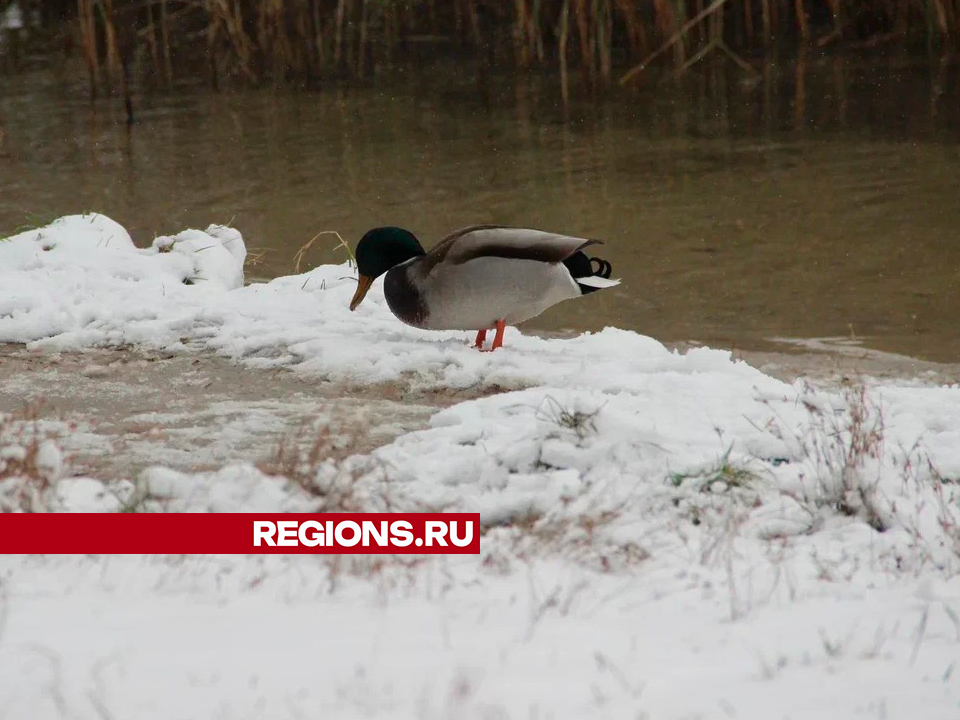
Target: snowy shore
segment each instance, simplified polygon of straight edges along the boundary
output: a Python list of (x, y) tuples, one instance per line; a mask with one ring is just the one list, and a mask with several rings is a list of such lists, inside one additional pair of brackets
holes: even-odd
[(486, 528), (480, 557), (400, 560), (228, 557), (0, 557), (0, 713), (13, 717), (345, 717), (954, 718), (960, 711), (960, 388), (873, 383), (829, 391), (774, 379), (718, 350), (670, 351), (651, 338), (614, 328), (564, 341), (507, 333), (506, 350), (482, 355), (469, 348), (467, 333), (427, 333), (403, 326), (387, 311), (378, 284), (356, 314), (347, 309), (355, 277), (346, 264), (244, 287), (241, 233), (221, 226), (156, 239), (149, 249), (136, 249), (124, 229), (101, 215), (73, 216), (0, 242), (0, 340), (54, 352), (111, 346), (219, 353), (256, 372), (281, 367), (325, 383), (408, 383), (415, 391), (507, 389), (437, 411), (426, 430), (406, 433), (370, 453), (317, 461), (291, 456), (269, 472), (241, 463), (198, 474), (153, 467), (134, 477), (71, 477), (55, 438), (69, 429), (9, 416), (0, 423), (0, 506), (7, 510), (274, 511), (417, 509), (479, 511)]

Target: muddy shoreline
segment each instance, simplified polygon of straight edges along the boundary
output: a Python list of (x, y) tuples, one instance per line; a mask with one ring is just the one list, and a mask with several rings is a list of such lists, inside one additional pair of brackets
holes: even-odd
[[(81, 352), (51, 353), (30, 350), (19, 344), (0, 344), (0, 412), (12, 412), (33, 405), (40, 418), (63, 421), (75, 429), (63, 440), (73, 474), (93, 474), (104, 479), (131, 478), (150, 465), (161, 464), (182, 471), (212, 470), (237, 461), (269, 466), (282, 442), (309, 445), (321, 432), (329, 433), (330, 452), (337, 456), (371, 451), (401, 434), (426, 427), (434, 412), (458, 402), (499, 391), (496, 387), (473, 391), (414, 391), (400, 383), (365, 386), (326, 382), (288, 370), (252, 370), (210, 353), (176, 354), (130, 349), (94, 349)], [(960, 365), (936, 363), (863, 348), (842, 339), (769, 343), (769, 348), (735, 351), (733, 356), (787, 382), (802, 376), (814, 385), (829, 387), (863, 378), (912, 384), (952, 384), (960, 380)]]

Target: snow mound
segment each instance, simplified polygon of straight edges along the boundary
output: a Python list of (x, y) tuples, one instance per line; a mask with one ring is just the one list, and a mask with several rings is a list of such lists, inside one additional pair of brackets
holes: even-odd
[(230, 228), (213, 225), (204, 231), (188, 230), (171, 237), (157, 237), (149, 248), (137, 249), (125, 229), (104, 215), (95, 214), (66, 216), (42, 228), (28, 231), (0, 240), (0, 342), (40, 342), (52, 348), (75, 349), (97, 345), (155, 344), (172, 341), (181, 322), (187, 330), (194, 323), (189, 308), (211, 302), (221, 293), (243, 286), (243, 263), (246, 252), (240, 233)]

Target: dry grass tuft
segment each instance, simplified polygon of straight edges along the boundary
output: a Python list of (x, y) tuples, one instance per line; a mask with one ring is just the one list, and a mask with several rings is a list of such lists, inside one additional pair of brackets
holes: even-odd
[(346, 251), (348, 258), (348, 262), (352, 267), (356, 267), (356, 259), (352, 250), (348, 244), (337, 231), (331, 230), (320, 231), (302, 246), (298, 250), (294, 257), (294, 274), (300, 274), (301, 270), (301, 265), (305, 254), (313, 245), (318, 238), (325, 235), (335, 235), (339, 241), (334, 249), (338, 250), (342, 248)]
[(315, 512), (365, 512), (388, 511), (391, 505), (389, 496), (382, 488), (374, 489), (370, 483), (360, 483), (364, 474), (359, 467), (348, 466), (342, 462), (348, 451), (344, 449), (354, 446), (354, 441), (337, 436), (327, 425), (318, 428), (306, 425), (281, 437), (271, 458), (257, 465), (262, 472), (288, 480), (306, 496), (316, 501)]
[(555, 424), (561, 429), (573, 432), (580, 441), (597, 433), (596, 419), (600, 412), (602, 407), (587, 411), (568, 408), (552, 397), (547, 396), (537, 408), (536, 418)]
[(759, 478), (756, 472), (749, 468), (745, 463), (731, 460), (732, 444), (727, 449), (713, 465), (691, 472), (674, 472), (669, 474), (669, 483), (676, 488), (693, 486), (701, 492), (725, 492), (733, 488), (746, 488), (754, 485)]
[(810, 414), (812, 432), (801, 441), (801, 446), (818, 471), (813, 495), (803, 498), (804, 502), (817, 510), (828, 509), (844, 515), (859, 517), (878, 530), (888, 529), (876, 494), (880, 478), (877, 469), (883, 451), (884, 427), (882, 409), (870, 400), (866, 386), (862, 383), (847, 385), (843, 395), (846, 407), (838, 413), (809, 403), (806, 408)]
[(252, 248), (247, 250), (248, 252), (244, 264), (244, 269), (245, 271), (257, 268), (264, 264), (264, 257), (270, 249)]
[(29, 405), (15, 412), (0, 415), (0, 512), (48, 512), (56, 509), (55, 486), (63, 471), (64, 459), (56, 441), (58, 434), (50, 430), (40, 419), (40, 408), (36, 405)]
[[(562, 508), (548, 513), (533, 513), (517, 518), (505, 525), (482, 528), (483, 533), (507, 531), (508, 546), (515, 557), (528, 560), (553, 555), (561, 555), (603, 572), (618, 570), (641, 562), (649, 558), (649, 552), (637, 542), (616, 537), (610, 530), (625, 519), (623, 507), (598, 507), (566, 512)], [(485, 558), (485, 563), (490, 566), (493, 561)]]

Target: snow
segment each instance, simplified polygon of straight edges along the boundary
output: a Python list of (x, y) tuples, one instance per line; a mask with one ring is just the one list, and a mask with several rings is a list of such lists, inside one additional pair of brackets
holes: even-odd
[[(416, 509), (479, 512), (486, 529), (479, 557), (0, 557), (0, 717), (272, 718), (625, 717), (670, 718), (956, 718), (960, 709), (960, 388), (870, 384), (831, 391), (781, 382), (715, 349), (671, 352), (652, 339), (613, 328), (567, 340), (545, 340), (509, 330), (505, 351), (477, 354), (465, 333), (427, 333), (403, 326), (386, 310), (379, 282), (356, 314), (346, 309), (353, 287), (348, 266), (326, 266), (261, 285), (242, 285), (243, 238), (229, 227), (185, 232), (138, 251), (123, 229), (103, 216), (75, 216), (0, 243), (0, 338), (60, 350), (130, 343), (166, 349), (206, 348), (256, 368), (284, 367), (316, 377), (353, 383), (410, 382), (415, 388), (510, 388), (439, 411), (424, 430), (409, 432), (370, 453), (288, 467), (289, 478), (240, 463), (197, 474), (156, 466), (131, 479), (70, 477), (56, 427), (31, 434), (38, 473), (51, 487), (30, 502), (63, 511), (221, 512)], [(0, 455), (12, 468), (27, 455), (22, 420), (0, 422)], [(0, 488), (32, 482), (0, 471)]]
[(204, 232), (190, 229), (172, 237), (157, 237), (149, 249), (137, 249), (125, 229), (102, 214), (64, 217), (45, 227), (24, 232), (0, 242), (0, 282), (5, 290), (0, 298), (0, 341), (24, 342), (45, 339), (44, 347), (66, 349), (141, 342), (150, 346), (157, 336), (172, 340), (191, 311), (206, 302), (213, 303), (226, 290), (239, 288), (243, 282), (242, 264), (246, 253), (239, 232), (220, 226), (211, 226)]
[(357, 312), (348, 311), (357, 275), (348, 265), (324, 265), (302, 275), (281, 277), (270, 282), (242, 286), (243, 240), (237, 231), (219, 226), (155, 239), (149, 249), (137, 250), (124, 229), (103, 215), (64, 217), (49, 226), (17, 235), (0, 243), (0, 282), (6, 290), (0, 298), (0, 341), (26, 342), (29, 346), (57, 351), (134, 344), (149, 348), (182, 349), (186, 346), (207, 348), (256, 368), (286, 367), (330, 380), (365, 383), (394, 381), (410, 376), (417, 385), (460, 389), (477, 386), (583, 385), (603, 390), (630, 390), (649, 381), (651, 373), (674, 370), (684, 373), (710, 372), (763, 380), (765, 376), (743, 363), (729, 363), (730, 353), (702, 348), (683, 355), (672, 353), (656, 340), (614, 328), (565, 341), (545, 340), (507, 328), (505, 352), (478, 353), (470, 347), (468, 333), (424, 331), (400, 324), (385, 305), (381, 277)]

